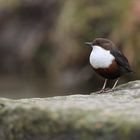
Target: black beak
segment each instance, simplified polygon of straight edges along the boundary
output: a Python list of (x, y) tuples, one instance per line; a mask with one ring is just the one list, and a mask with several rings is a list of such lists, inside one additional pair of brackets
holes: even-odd
[(85, 42), (86, 45), (90, 45), (91, 47), (92, 43), (90, 42)]

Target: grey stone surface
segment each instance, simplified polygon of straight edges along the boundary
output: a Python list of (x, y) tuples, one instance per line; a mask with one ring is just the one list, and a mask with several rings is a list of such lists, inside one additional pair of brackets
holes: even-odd
[(0, 140), (136, 140), (140, 139), (140, 81), (133, 81), (126, 84), (119, 86), (115, 92), (103, 94), (99, 94), (93, 93), (90, 95), (76, 95), (64, 96), (45, 98), (38, 98), (26, 99), (14, 100), (10, 99), (0, 98)]

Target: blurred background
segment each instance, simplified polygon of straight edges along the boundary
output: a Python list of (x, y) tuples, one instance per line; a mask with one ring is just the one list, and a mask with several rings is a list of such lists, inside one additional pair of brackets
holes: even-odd
[[(119, 0), (115, 1), (109, 0), (45, 0), (0, 0), (0, 97), (19, 98), (42, 97), (73, 94), (88, 94), (93, 91), (98, 90), (102, 85), (104, 80), (94, 72), (89, 63), (89, 56), (91, 48), (86, 46), (84, 42), (93, 40), (94, 38), (103, 37), (111, 39), (124, 53), (128, 57), (130, 64), (135, 72), (131, 75), (125, 76), (120, 80), (119, 84), (132, 80), (140, 79), (140, 4), (140, 0)], [(110, 87), (112, 82), (109, 82)]]

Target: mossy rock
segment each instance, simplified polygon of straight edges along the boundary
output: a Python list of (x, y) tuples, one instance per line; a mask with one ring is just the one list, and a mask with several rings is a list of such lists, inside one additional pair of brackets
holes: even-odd
[(24, 99), (16, 100), (1, 98), (0, 101), (0, 140), (138, 140), (140, 137), (140, 81), (134, 81), (127, 84), (118, 87), (116, 91), (111, 93), (102, 94), (80, 95), (61, 96), (57, 97), (44, 98), (40, 98)]

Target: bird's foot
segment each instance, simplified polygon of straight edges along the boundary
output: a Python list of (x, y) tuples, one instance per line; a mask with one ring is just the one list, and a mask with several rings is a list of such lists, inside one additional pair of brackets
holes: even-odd
[(105, 93), (111, 90), (110, 88), (106, 88), (104, 91)]
[(105, 93), (107, 93), (105, 92), (110, 89), (107, 88), (106, 89), (102, 89), (96, 93), (100, 94)]
[(110, 88), (112, 89), (108, 88), (105, 92), (105, 93), (114, 92), (116, 90), (114, 88)]
[(116, 89), (105, 88), (107, 89), (102, 89), (96, 93), (101, 94), (111, 92), (112, 92)]
[(96, 94), (100, 94), (104, 93), (104, 90), (101, 90), (96, 92), (98, 93)]

